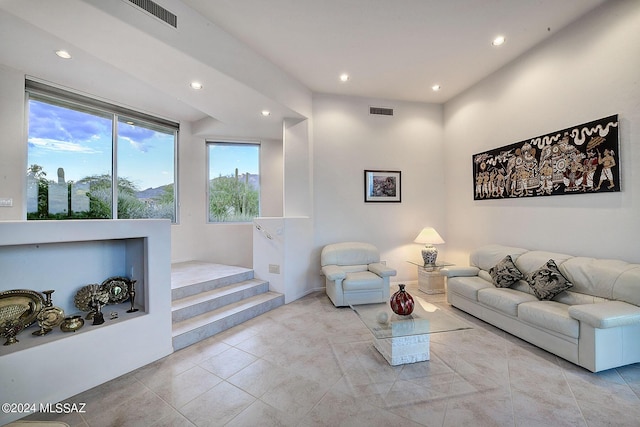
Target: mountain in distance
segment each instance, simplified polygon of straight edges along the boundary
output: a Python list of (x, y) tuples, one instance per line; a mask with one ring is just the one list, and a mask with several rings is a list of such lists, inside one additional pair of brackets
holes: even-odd
[[(259, 190), (260, 186), (260, 178), (258, 174), (248, 174), (248, 184), (254, 189)], [(245, 175), (247, 174), (240, 174), (238, 177), (239, 181), (244, 183), (245, 181)], [(210, 180), (212, 183), (217, 177)]]
[(165, 192), (165, 189), (170, 185), (159, 186), (161, 187), (152, 188), (148, 188), (144, 190), (136, 192), (136, 197), (139, 199), (154, 199), (162, 196)]
[[(165, 192), (165, 189), (170, 185), (165, 185), (159, 187), (153, 188), (149, 188), (137, 192), (136, 195), (138, 199), (154, 199), (162, 196)], [(260, 188), (260, 180), (258, 174), (249, 174), (248, 182), (250, 186), (256, 190)], [(239, 175), (239, 181), (244, 182), (245, 178), (245, 174)], [(215, 177), (212, 181), (216, 179)]]

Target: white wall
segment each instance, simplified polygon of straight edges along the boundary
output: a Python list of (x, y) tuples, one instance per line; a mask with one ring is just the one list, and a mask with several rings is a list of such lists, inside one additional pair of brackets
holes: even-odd
[[(172, 225), (172, 262), (199, 260), (251, 268), (253, 264), (252, 223), (207, 223), (207, 161), (206, 140), (243, 140), (228, 137), (193, 135), (189, 124), (182, 124), (179, 151), (179, 224)], [(261, 141), (260, 159), (261, 165), (261, 212), (263, 216), (281, 216), (283, 207), (283, 156), (282, 141), (266, 139)]]
[(0, 207), (0, 220), (18, 220), (23, 219), (23, 212), (26, 212), (26, 176), (27, 148), (23, 138), (25, 110), (24, 83), (24, 75), (17, 71), (0, 65), (0, 128), (2, 132), (2, 142), (0, 142), (0, 198), (13, 198), (13, 207)]
[[(446, 176), (446, 212), (448, 257), (457, 262), (467, 262), (467, 254), (474, 247), (493, 242), (529, 248), (539, 248), (579, 255), (618, 258), (635, 262), (640, 262), (640, 173), (638, 167), (640, 163), (640, 88), (638, 74), (640, 67), (640, 2), (631, 0), (609, 2), (582, 20), (555, 35), (545, 43), (446, 104), (444, 109)], [(472, 159), (473, 154), (608, 116), (619, 113), (620, 161), (622, 191), (618, 193), (543, 197), (521, 199), (473, 201)]]
[[(319, 253), (325, 244), (346, 241), (363, 241), (372, 243), (380, 249), (383, 260), (398, 271), (397, 281), (416, 280), (417, 274), (416, 268), (405, 261), (412, 259), (419, 260), (421, 246), (412, 242), (424, 226), (434, 226), (447, 242), (448, 237), (444, 212), (445, 203), (443, 149), (442, 107), (438, 105), (327, 95), (316, 95), (313, 104), (313, 140), (315, 256), (311, 259), (319, 273)], [(402, 203), (364, 203), (364, 174), (364, 170), (389, 170), (402, 172)], [(377, 116), (369, 114), (369, 106), (380, 106), (394, 108), (394, 116)], [(446, 245), (442, 245), (442, 258), (446, 257)]]

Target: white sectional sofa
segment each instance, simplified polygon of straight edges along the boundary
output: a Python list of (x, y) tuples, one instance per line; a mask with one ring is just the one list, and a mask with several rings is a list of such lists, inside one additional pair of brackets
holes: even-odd
[[(564, 254), (489, 244), (470, 253), (470, 267), (450, 267), (442, 270), (447, 277), (447, 299), (450, 304), (560, 357), (594, 372), (640, 362), (640, 264), (631, 264), (620, 260), (579, 257)], [(555, 295), (549, 290), (554, 287), (561, 291)], [(554, 265), (548, 261), (553, 260), (559, 271), (554, 271)]]

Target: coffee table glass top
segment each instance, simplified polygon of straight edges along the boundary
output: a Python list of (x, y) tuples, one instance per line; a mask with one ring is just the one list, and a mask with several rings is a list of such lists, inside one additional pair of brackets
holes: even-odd
[(446, 313), (441, 309), (419, 297), (412, 295), (415, 305), (412, 314), (407, 316), (400, 316), (392, 312), (389, 303), (350, 305), (374, 336), (379, 339), (419, 335), (459, 330), (472, 329), (471, 325), (464, 321)]
[(427, 271), (438, 271), (443, 268), (445, 267), (454, 265), (455, 264), (444, 261), (441, 262), (439, 261), (435, 263), (431, 264), (425, 264), (424, 262), (420, 261), (415, 261), (409, 260), (408, 263), (415, 265), (422, 268)]

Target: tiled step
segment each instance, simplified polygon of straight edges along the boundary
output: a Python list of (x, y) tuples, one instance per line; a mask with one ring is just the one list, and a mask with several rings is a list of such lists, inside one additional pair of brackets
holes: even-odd
[(266, 312), (284, 304), (284, 295), (270, 291), (265, 293), (253, 296), (206, 313), (188, 319), (173, 323), (173, 341), (174, 351), (183, 348), (207, 338)]
[(181, 349), (239, 324), (284, 304), (284, 295), (270, 291), (268, 282), (254, 278), (254, 273), (251, 269), (197, 261), (190, 261), (173, 264), (171, 276), (172, 294), (172, 330), (174, 350)]
[(255, 279), (251, 279), (245, 281), (203, 292), (183, 298), (172, 301), (172, 321), (177, 322), (185, 320), (219, 308), (226, 305), (269, 291), (269, 285), (266, 281)]
[(190, 261), (172, 264), (171, 274), (172, 294), (172, 300), (176, 300), (200, 293), (209, 291), (214, 289), (254, 278), (254, 274), (253, 270), (241, 267), (232, 266), (196, 261)]

